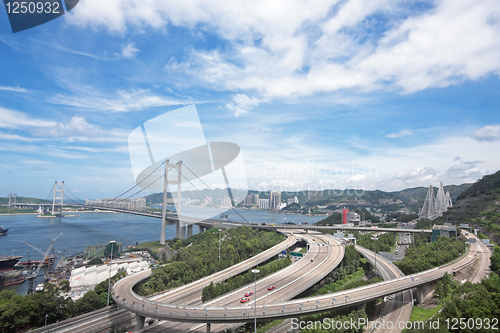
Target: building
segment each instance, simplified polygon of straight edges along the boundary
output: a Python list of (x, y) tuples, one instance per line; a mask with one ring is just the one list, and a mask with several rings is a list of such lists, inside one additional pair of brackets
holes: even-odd
[(452, 238), (450, 237), (456, 238), (457, 236), (457, 231), (456, 226), (452, 225), (448, 223), (444, 225), (434, 225), (432, 228), (432, 233), (431, 240), (432, 242), (437, 241), (437, 237), (445, 237)]
[(271, 209), (278, 209), (279, 205), (281, 202), (281, 192), (272, 191), (270, 192), (269, 207)]
[(258, 195), (254, 195), (253, 198), (253, 203), (258, 206), (259, 202), (259, 197)]
[(279, 203), (277, 207), (277, 209), (281, 210), (287, 206), (287, 204), (285, 203)]
[(244, 206), (252, 206), (253, 204), (253, 199), (251, 195), (247, 195), (244, 200)]
[(360, 215), (358, 213), (354, 212), (347, 212), (346, 219), (347, 219), (347, 223), (353, 223), (356, 225), (358, 225), (361, 221)]
[(298, 201), (298, 199), (296, 196), (293, 198), (288, 198), (287, 203), (289, 205), (294, 203), (298, 203), (296, 204), (300, 203)]
[(232, 207), (231, 203), (231, 199), (228, 197), (223, 197), (221, 201), (221, 206), (224, 207)]
[(98, 206), (104, 207), (121, 209), (130, 210), (144, 210), (146, 207), (146, 198), (133, 199), (129, 198), (125, 199), (107, 198), (103, 198), (103, 200), (98, 199), (94, 200), (90, 200), (86, 199), (85, 201), (85, 205)]
[(349, 210), (344, 208), (343, 210), (342, 208), (342, 224), (347, 224), (347, 214), (349, 211)]
[(212, 197), (205, 197), (204, 201), (204, 205), (212, 205)]
[(259, 199), (258, 204), (259, 209), (268, 209), (270, 208), (269, 203), (269, 199)]

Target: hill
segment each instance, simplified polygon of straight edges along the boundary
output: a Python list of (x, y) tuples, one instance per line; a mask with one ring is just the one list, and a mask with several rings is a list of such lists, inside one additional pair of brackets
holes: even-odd
[[(19, 195), (16, 199), (16, 202), (19, 203), (42, 204), (47, 203), (52, 203), (52, 201), (42, 199), (27, 197), (19, 197)], [(7, 197), (0, 197), (0, 204), (8, 204), (9, 200), (9, 198)]]
[[(346, 189), (342, 190), (336, 189), (328, 189), (316, 191), (307, 191), (281, 192), (281, 201), (286, 203), (289, 198), (297, 197), (299, 203), (304, 209), (316, 211), (318, 206), (326, 207), (326, 211), (334, 211), (344, 207), (350, 210), (372, 208), (381, 213), (388, 213), (397, 211), (404, 207), (416, 213), (421, 209), (428, 191), (428, 187), (418, 187), (399, 191), (389, 192), (378, 190)], [(182, 198), (189, 198), (198, 200), (198, 204), (204, 203), (206, 197), (211, 197), (213, 204), (218, 204), (222, 198), (228, 196), (226, 189), (214, 189), (213, 191), (206, 189), (199, 191), (182, 191)], [(472, 185), (470, 184), (463, 184), (461, 185), (448, 185), (444, 187), (446, 192), (448, 190), (453, 201), (463, 191)], [(163, 195), (160, 192), (147, 197), (147, 204), (161, 204)], [(248, 195), (258, 195), (260, 199), (269, 199), (269, 191), (259, 191), (249, 190)], [(238, 189), (232, 189), (233, 195), (237, 202), (243, 199), (247, 192)], [(435, 195), (437, 192), (437, 185), (435, 188)], [(295, 211), (301, 207), (294, 207)]]
[(467, 223), (478, 229), (496, 242), (500, 242), (500, 170), (494, 174), (487, 175), (466, 189), (459, 195), (453, 207), (443, 214), (439, 222)]

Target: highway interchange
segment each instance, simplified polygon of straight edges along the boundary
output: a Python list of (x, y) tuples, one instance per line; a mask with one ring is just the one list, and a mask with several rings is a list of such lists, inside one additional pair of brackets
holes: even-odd
[[(470, 264), (479, 259), (471, 254), (476, 252), (483, 245), (471, 245), (469, 252), (451, 264), (407, 277), (401, 277), (401, 273), (391, 265), (379, 259), (376, 267), (387, 281), (378, 284), (333, 294), (290, 301), (286, 300), (297, 295), (290, 296), (290, 291), (296, 290), (293, 284), (289, 285), (285, 288), (278, 288), (270, 295), (266, 294), (267, 285), (276, 284), (271, 281), (283, 281), (278, 275), (270, 277), (267, 281), (259, 281), (257, 295), (265, 294), (261, 297), (257, 296), (257, 320), (268, 320), (278, 318), (294, 317), (310, 313), (320, 312), (337, 307), (365, 303), (370, 300), (379, 298), (397, 293), (393, 298), (392, 307), (385, 316), (385, 320), (401, 320), (406, 321), (411, 311), (411, 296), (408, 289), (432, 282), (440, 278), (446, 272), (451, 272)], [(240, 290), (207, 304), (194, 304), (187, 306), (180, 306), (168, 303), (168, 292), (163, 298), (145, 299), (132, 293), (131, 286), (137, 283), (137, 276), (130, 276), (115, 284), (113, 297), (122, 307), (139, 314), (148, 317), (179, 322), (224, 324), (250, 321), (253, 317), (253, 304), (240, 304), (239, 300), (243, 295), (245, 290)], [(299, 235), (307, 238), (311, 245), (310, 256), (316, 255), (315, 261), (301, 260), (305, 265), (326, 262), (322, 255), (326, 254), (330, 257), (342, 246), (319, 246), (328, 242), (329, 236), (309, 233)], [(326, 274), (335, 267), (328, 264), (329, 268), (307, 268), (312, 276)], [(187, 325), (177, 327), (177, 332), (181, 329), (192, 330), (197, 325), (179, 324), (168, 323), (160, 330), (155, 330), (150, 332), (167, 332), (168, 325)], [(303, 282), (295, 276), (285, 275), (292, 279), (297, 279), (296, 286), (303, 286)], [(364, 255), (370, 258), (370, 252)], [(212, 325), (214, 330), (219, 326)], [(358, 248), (363, 254), (363, 249)], [(331, 245), (335, 241), (330, 240)]]
[[(475, 263), (475, 269), (470, 279), (474, 282), (480, 281), (488, 272), (490, 251), (486, 246), (479, 244), (472, 244), (467, 253), (454, 262), (439, 268), (405, 277), (397, 268), (377, 255), (377, 270), (385, 281), (374, 285), (321, 296), (290, 300), (323, 278), (342, 261), (344, 250), (339, 241), (331, 236), (312, 232), (302, 234), (300, 230), (280, 230), (288, 236), (284, 242), (237, 265), (182, 287), (148, 298), (143, 298), (133, 293), (131, 287), (141, 280), (149, 276), (150, 270), (126, 277), (113, 286), (113, 297), (122, 309), (79, 325), (74, 324), (66, 329), (54, 330), (54, 332), (98, 332), (100, 327), (123, 321), (131, 322), (134, 312), (146, 317), (160, 319), (156, 325), (146, 327), (140, 332), (206, 332), (208, 322), (212, 331), (219, 331), (253, 320), (255, 313), (255, 295), (250, 296), (250, 301), (241, 305), (240, 300), (247, 291), (254, 291), (253, 283), (202, 305), (201, 298), (201, 290), (211, 282), (217, 283), (254, 267), (293, 245), (298, 241), (305, 240), (310, 244), (310, 251), (304, 258), (270, 276), (257, 281), (257, 321), (264, 321), (280, 318), (297, 317), (309, 313), (322, 312), (333, 308), (366, 303), (370, 300), (386, 297), (379, 319), (392, 322), (407, 321), (411, 312), (413, 296), (410, 289), (436, 280), (446, 272), (452, 272), (465, 266)], [(373, 253), (361, 247), (356, 249), (373, 263), (374, 259)], [(370, 332), (401, 332), (396, 328), (389, 329), (374, 329)], [(272, 290), (266, 289), (271, 285), (277, 286)], [(284, 323), (284, 332), (289, 321)]]

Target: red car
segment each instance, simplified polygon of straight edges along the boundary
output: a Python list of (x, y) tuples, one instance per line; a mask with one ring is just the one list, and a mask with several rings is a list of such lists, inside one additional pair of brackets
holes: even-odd
[(246, 297), (244, 299), (243, 297), (240, 301), (240, 303), (244, 303), (249, 301), (250, 299)]
[(248, 292), (244, 295), (247, 297), (252, 296), (254, 293), (250, 291), (251, 292)]
[(276, 288), (275, 287), (274, 285), (271, 286), (270, 287), (269, 285), (268, 290), (272, 290)]

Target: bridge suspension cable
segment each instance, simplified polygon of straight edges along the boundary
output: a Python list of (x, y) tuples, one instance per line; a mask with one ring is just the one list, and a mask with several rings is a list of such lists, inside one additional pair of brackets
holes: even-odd
[[(183, 165), (199, 180), (211, 191), (215, 193), (217, 193), (210, 187), (199, 177), (184, 163)], [(232, 210), (238, 215), (246, 222), (249, 223), (249, 221), (245, 219), (242, 215), (233, 208), (231, 204), (231, 210)], [(222, 212), (221, 213), (222, 215)]]

